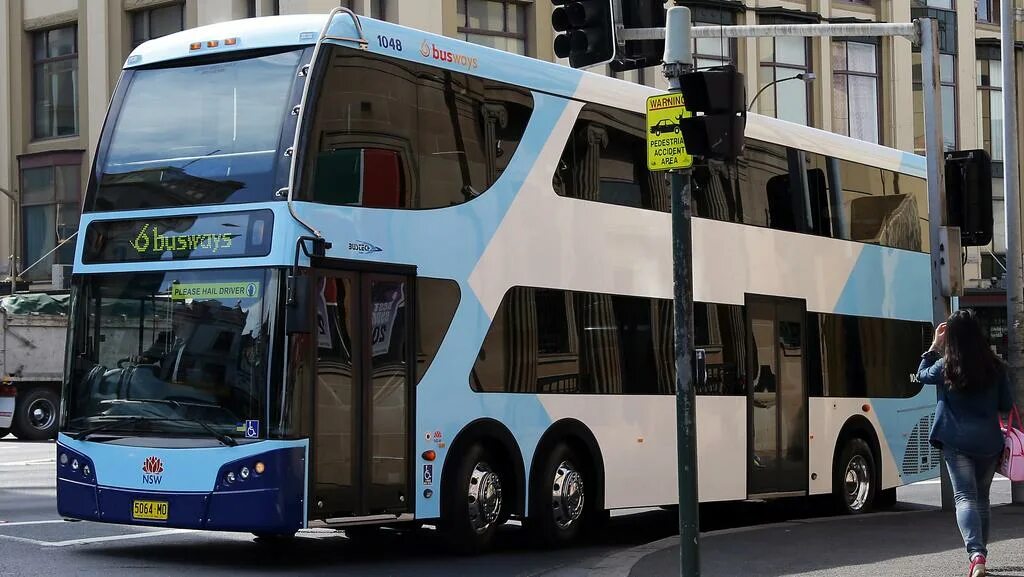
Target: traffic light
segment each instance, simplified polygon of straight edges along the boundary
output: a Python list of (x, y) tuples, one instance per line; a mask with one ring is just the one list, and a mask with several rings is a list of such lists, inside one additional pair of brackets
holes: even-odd
[(991, 242), (993, 234), (993, 219), (991, 158), (985, 150), (979, 149), (945, 152), (945, 175), (947, 226), (960, 227), (961, 246), (985, 246)]
[(568, 58), (573, 69), (609, 62), (615, 57), (616, 49), (613, 0), (552, 0), (557, 6), (551, 16), (553, 29), (560, 33), (554, 39), (554, 52), (560, 58)]
[(686, 74), (680, 76), (680, 87), (686, 108), (691, 113), (704, 113), (699, 116), (692, 116), (679, 119), (680, 129), (687, 152), (692, 155), (719, 160), (734, 160), (743, 153), (746, 110), (744, 76), (729, 65)]

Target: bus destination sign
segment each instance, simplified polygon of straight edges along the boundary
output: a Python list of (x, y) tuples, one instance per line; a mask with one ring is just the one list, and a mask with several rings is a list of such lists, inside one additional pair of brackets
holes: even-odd
[(123, 262), (135, 262), (266, 256), (270, 252), (273, 222), (273, 212), (268, 210), (250, 211), (138, 220), (95, 221), (88, 225), (82, 262), (89, 264)]

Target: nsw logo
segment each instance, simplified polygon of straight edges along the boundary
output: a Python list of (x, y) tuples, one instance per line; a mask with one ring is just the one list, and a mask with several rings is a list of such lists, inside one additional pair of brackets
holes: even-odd
[(365, 241), (355, 241), (349, 243), (348, 247), (350, 251), (362, 254), (370, 254), (378, 252), (382, 252), (383, 249)]
[(142, 466), (143, 475), (142, 476), (143, 483), (147, 484), (156, 485), (160, 484), (162, 480), (162, 475), (164, 468), (161, 458), (151, 456), (146, 458)]

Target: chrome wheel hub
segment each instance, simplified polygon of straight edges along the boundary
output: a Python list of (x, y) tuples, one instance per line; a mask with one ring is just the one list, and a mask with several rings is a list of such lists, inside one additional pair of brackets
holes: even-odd
[(468, 496), (468, 510), (470, 523), (474, 531), (479, 534), (484, 532), (497, 521), (501, 513), (502, 501), (502, 494), (501, 481), (499, 475), (491, 469), (487, 463), (479, 462), (474, 467), (469, 480)]
[(53, 423), (56, 417), (56, 413), (55, 409), (51, 403), (45, 399), (36, 399), (28, 408), (29, 423), (33, 427), (40, 430), (49, 428)]
[(554, 521), (559, 528), (564, 529), (576, 522), (582, 516), (584, 505), (584, 485), (582, 476), (575, 468), (573, 464), (567, 461), (562, 461), (556, 469), (552, 484), (552, 505)]
[(860, 455), (855, 455), (849, 462), (846, 468), (844, 482), (846, 502), (849, 507), (852, 511), (859, 511), (866, 505), (870, 490), (871, 483), (870, 472), (866, 459)]

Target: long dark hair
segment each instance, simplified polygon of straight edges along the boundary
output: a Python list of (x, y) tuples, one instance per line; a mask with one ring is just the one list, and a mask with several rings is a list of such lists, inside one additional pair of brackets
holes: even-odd
[(993, 385), (1003, 369), (1001, 362), (990, 349), (981, 327), (973, 311), (969, 310), (960, 310), (952, 314), (947, 321), (945, 335), (944, 372), (945, 382), (950, 389), (961, 391), (982, 391)]

